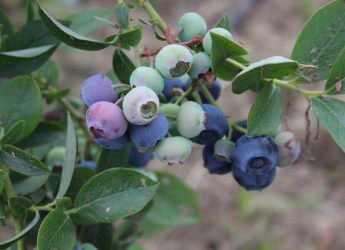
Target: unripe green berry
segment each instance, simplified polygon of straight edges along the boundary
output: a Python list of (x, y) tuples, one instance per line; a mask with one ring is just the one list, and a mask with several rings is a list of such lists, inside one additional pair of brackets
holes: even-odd
[(158, 142), (156, 146), (155, 147), (155, 154), (158, 159), (163, 163), (171, 165), (185, 162), (189, 157), (191, 153), (192, 149), (192, 143), (187, 139), (183, 137), (179, 136), (175, 136), (173, 137), (168, 137)]
[(191, 138), (195, 137), (200, 134), (201, 131), (205, 129), (204, 123), (206, 118), (205, 112), (199, 104), (193, 101), (187, 101), (181, 105), (179, 111), (177, 115), (177, 128), (179, 133), (183, 136), (187, 138)]
[(214, 29), (210, 29), (206, 34), (203, 39), (203, 47), (206, 53), (210, 55), (211, 55), (212, 42), (212, 38), (211, 37), (210, 32), (214, 32), (215, 33), (223, 36), (231, 40), (233, 40), (233, 38), (230, 32), (227, 30), (223, 28), (212, 28)]

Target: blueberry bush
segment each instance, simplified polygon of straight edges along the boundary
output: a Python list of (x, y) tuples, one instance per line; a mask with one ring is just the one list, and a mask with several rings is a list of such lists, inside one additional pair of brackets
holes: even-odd
[[(0, 249), (24, 249), (33, 245), (37, 250), (56, 249), (129, 249), (140, 235), (151, 235), (170, 226), (178, 226), (196, 222), (201, 218), (195, 192), (176, 176), (163, 171), (150, 171), (144, 168), (155, 158), (163, 165), (179, 165), (187, 161), (195, 146), (203, 147), (202, 156), (204, 166), (210, 174), (229, 176), (245, 190), (263, 190), (274, 181), (278, 167), (286, 167), (296, 164), (302, 151), (300, 141), (292, 131), (282, 131), (283, 104), (281, 90), (285, 88), (298, 93), (307, 99), (319, 122), (323, 124), (340, 147), (345, 151), (345, 102), (335, 97), (345, 93), (345, 71), (343, 66), (345, 58), (345, 3), (341, 0), (334, 0), (314, 13), (301, 30), (290, 57), (274, 56), (253, 63), (245, 58), (248, 52), (243, 44), (237, 43), (231, 32), (230, 18), (224, 14), (212, 28), (199, 13), (187, 12), (176, 21), (176, 29), (165, 23), (148, 0), (137, 0), (135, 5), (118, 0), (114, 10), (94, 9), (79, 12), (63, 19), (54, 18), (47, 9), (37, 1), (37, 7), (28, 1), (26, 23), (16, 29), (7, 13), (0, 10), (0, 218), (1, 227), (14, 224), (15, 234), (0, 244)], [(95, 72), (84, 77), (85, 81), (80, 84), (80, 99), (69, 95), (70, 89), (59, 88), (59, 65), (50, 58), (62, 43), (78, 50), (97, 51), (110, 47), (114, 47), (110, 72)], [(220, 81), (231, 82), (231, 91), (238, 96), (249, 90), (257, 94), (245, 121), (235, 121), (225, 115), (217, 100), (222, 92)], [(148, 49), (149, 45), (142, 44), (142, 26), (152, 27), (155, 36), (151, 38), (159, 40), (163, 46)], [(107, 25), (115, 34), (96, 40), (86, 36), (99, 25)], [(42, 116), (43, 106), (63, 107), (63, 115), (58, 117)], [(132, 16), (132, 8), (143, 8), (147, 14), (146, 19)], [(112, 10), (117, 23), (109, 22), (108, 15)], [(180, 207), (189, 208), (181, 213)]]

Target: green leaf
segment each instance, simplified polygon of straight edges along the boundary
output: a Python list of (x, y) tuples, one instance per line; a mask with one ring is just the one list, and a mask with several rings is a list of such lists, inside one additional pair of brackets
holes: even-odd
[(227, 58), (231, 58), (246, 55), (249, 53), (240, 45), (239, 45), (231, 40), (221, 35), (211, 32), (212, 46), (211, 54), (212, 70), (214, 74), (216, 74), (218, 69), (223, 63)]
[(9, 63), (21, 61), (26, 59), (30, 59), (41, 55), (45, 53), (55, 47), (55, 45), (46, 45), (44, 46), (43, 46), (32, 48), (14, 51), (4, 52), (0, 52), (0, 63)]
[(92, 220), (94, 223), (105, 222), (109, 223), (136, 213), (144, 208), (152, 198), (159, 184), (144, 175), (134, 170), (130, 169), (117, 168), (115, 169), (109, 169), (104, 171), (90, 179), (80, 190), (75, 201), (75, 206), (78, 215), (82, 216), (88, 220)]
[(47, 83), (48, 86), (58, 87), (59, 77), (59, 66), (57, 62), (50, 60), (49, 59), (46, 63), (39, 68), (33, 72), (33, 75), (38, 75), (42, 78), (41, 80)]
[(130, 149), (131, 145), (130, 144), (126, 146), (118, 149), (113, 150), (102, 148), (101, 154), (98, 161), (97, 166), (97, 172), (101, 172), (107, 169), (112, 168), (117, 168), (124, 167), (128, 166), (128, 157), (129, 159)]
[(27, 137), (23, 140), (18, 143), (17, 145), (22, 148), (31, 148), (39, 146), (50, 143), (53, 143), (59, 140), (65, 136), (65, 132), (63, 128), (59, 125), (54, 123), (41, 121), (38, 125), (34, 131)]
[(31, 133), (32, 133), (38, 124), (41, 116), (42, 108), (42, 100), (40, 90), (36, 82), (29, 77), (24, 76), (20, 76), (11, 79), (5, 82), (0, 85), (0, 121), (1, 125), (7, 130), (11, 128), (14, 124), (21, 120), (25, 121), (23, 132), (19, 139), (22, 139), (26, 137)]
[(141, 220), (142, 224), (142, 228), (144, 235), (151, 235), (169, 227), (187, 225), (198, 222), (200, 219), (200, 210), (196, 195), (194, 191), (181, 180), (172, 174), (161, 172), (155, 172), (160, 182), (160, 186), (155, 195), (153, 207), (149, 211)]
[(26, 226), (24, 230), (10, 238), (2, 242), (0, 242), (0, 249), (6, 249), (9, 247), (18, 240), (22, 238), (24, 236), (38, 223), (40, 216), (38, 212), (36, 211), (34, 219)]
[(71, 21), (71, 25), (69, 26), (69, 30), (70, 29), (77, 33), (81, 35), (86, 35), (88, 34), (97, 28), (100, 24), (95, 18), (95, 16), (103, 18), (105, 18), (109, 17), (111, 13), (111, 9), (101, 8), (94, 8), (90, 9), (84, 9), (81, 11), (76, 12), (67, 17), (66, 20), (67, 20)]
[(0, 29), (1, 31), (1, 36), (10, 35), (14, 32), (14, 27), (10, 20), (6, 14), (3, 9), (0, 9), (0, 23), (3, 27)]
[(132, 47), (138, 45), (140, 42), (142, 38), (142, 30), (139, 26), (139, 28), (136, 28), (124, 33), (120, 34), (120, 42), (122, 46), (122, 43), (125, 43)]
[[(4, 188), (4, 183), (1, 179), (0, 181), (0, 196), (3, 192)], [(0, 219), (1, 221), (1, 217), (0, 215)]]
[(306, 22), (299, 35), (292, 51), (291, 58), (301, 63), (314, 65), (317, 67), (307, 67), (303, 70), (301, 70), (299, 79), (295, 80), (304, 83), (312, 83), (321, 81), (328, 78), (333, 65), (339, 57), (339, 55), (345, 46), (345, 29), (344, 25), (345, 21), (345, 2), (341, 0), (335, 0), (321, 8)]
[(24, 123), (26, 123), (22, 120), (21, 120), (16, 123), (4, 134), (2, 138), (0, 138), (0, 145), (5, 144), (13, 144), (18, 141), (18, 140), (22, 134), (24, 127)]
[(344, 114), (345, 106), (345, 102), (336, 99), (325, 97), (320, 97), (316, 98), (311, 99), (314, 112), (317, 118), (321, 121), (331, 134), (334, 139), (344, 152), (345, 150), (345, 112)]
[(41, 225), (38, 234), (37, 240), (37, 244), (38, 250), (54, 249), (59, 250), (73, 249), (73, 248), (76, 243), (76, 233), (73, 222), (68, 215), (64, 213), (62, 209), (55, 209), (46, 216)]
[(104, 49), (105, 48), (112, 44), (110, 43), (106, 43), (98, 41), (88, 38), (73, 31), (60, 23), (51, 16), (38, 4), (39, 12), (41, 19), (48, 30), (51, 34), (61, 41), (70, 46), (78, 49), (91, 51)]
[(114, 53), (112, 62), (114, 71), (117, 76), (122, 83), (129, 84), (129, 79), (131, 74), (135, 69), (136, 68), (134, 64), (133, 63), (121, 49), (117, 48)]
[[(6, 203), (3, 196), (1, 194), (0, 197), (0, 226), (6, 226), (6, 222), (5, 209), (5, 205)], [(2, 180), (1, 182), (3, 183)], [(1, 250), (1, 245), (0, 248)]]
[(344, 65), (345, 59), (345, 48), (344, 48), (335, 62), (333, 67), (328, 78), (325, 88), (325, 91), (327, 91), (327, 94), (333, 95), (340, 94), (344, 94), (345, 92), (345, 63)]
[(34, 20), (35, 16), (35, 14), (33, 6), (31, 2), (32, 1), (27, 1), (26, 14), (27, 12), (27, 20), (25, 21), (29, 22)]
[(63, 197), (56, 200), (56, 207), (59, 208), (63, 209), (64, 210), (70, 208), (72, 204), (72, 200), (68, 197)]
[[(238, 74), (243, 70), (240, 69), (229, 61), (230, 60), (225, 60), (221, 66), (217, 69), (216, 76), (223, 80), (229, 81), (233, 79)], [(235, 57), (231, 59), (235, 60), (235, 61), (245, 65), (248, 64), (248, 61), (242, 57)]]
[(1, 169), (0, 170), (0, 181), (6, 180), (4, 179), (7, 177), (7, 173)]
[(29, 176), (33, 176), (46, 175), (50, 173), (50, 170), (40, 161), (28, 153), (20, 149), (10, 145), (5, 144), (0, 147), (0, 159), (5, 165), (7, 167), (12, 170), (25, 175)]
[(223, 14), (223, 15), (218, 21), (215, 26), (215, 27), (219, 28), (223, 28), (229, 31), (230, 33), (231, 31), (231, 25), (229, 17), (225, 14)]
[(83, 233), (81, 237), (81, 242), (86, 242), (90, 243), (94, 245), (99, 249), (112, 249), (113, 243), (113, 237), (115, 233), (114, 226), (110, 223), (97, 223), (99, 224), (94, 224), (85, 226), (83, 230)]
[(68, 113), (67, 129), (66, 142), (66, 152), (63, 167), (61, 178), (61, 182), (59, 188), (58, 194), (57, 194), (56, 198), (62, 198), (65, 194), (70, 184), (76, 162), (77, 152), (77, 142), (75, 128), (72, 119)]
[(264, 87), (259, 93), (255, 100), (250, 110), (248, 118), (247, 136), (263, 135), (268, 134), (273, 131), (279, 126), (282, 116), (282, 99), (281, 94), (279, 90), (275, 85), (271, 83), (267, 83)]
[(122, 4), (117, 4), (115, 7), (115, 16), (117, 21), (120, 26), (121, 29), (127, 29), (129, 24), (129, 17), (130, 9), (126, 4), (120, 3)]
[(258, 82), (258, 80), (265, 79), (271, 79), (278, 78), (276, 79), (282, 78), (296, 71), (299, 65), (297, 62), (280, 56), (274, 56), (254, 63), (247, 67), (240, 73), (236, 76), (232, 83), (232, 91), (236, 94), (240, 94), (244, 92), (250, 88), (253, 84)]
[(31, 208), (33, 205), (32, 201), (27, 198), (20, 196), (13, 196), (8, 198), (8, 205), (12, 212), (15, 214), (20, 216), (25, 214), (29, 208)]

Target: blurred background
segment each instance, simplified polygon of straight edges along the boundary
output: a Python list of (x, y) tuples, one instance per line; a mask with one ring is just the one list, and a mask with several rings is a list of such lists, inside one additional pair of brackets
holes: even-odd
[[(345, 249), (345, 169), (345, 155), (336, 144), (323, 126), (318, 124), (311, 109), (308, 116), (308, 102), (304, 97), (283, 89), (284, 106), (283, 129), (292, 131), (298, 135), (303, 144), (303, 153), (297, 165), (278, 170), (274, 183), (261, 192), (247, 192), (236, 183), (231, 175), (218, 176), (209, 174), (203, 166), (201, 155), (202, 148), (195, 147), (189, 161), (180, 166), (166, 166), (154, 160), (148, 169), (169, 171), (182, 179), (196, 191), (199, 200), (202, 216), (200, 223), (176, 228), (171, 228), (147, 238), (142, 238), (138, 241), (149, 250), (236, 250), (240, 249), (281, 250), (301, 249), (308, 250)], [(170, 24), (174, 30), (180, 16), (189, 11), (198, 12), (207, 20), (208, 28), (212, 28), (224, 13), (228, 14), (233, 26), (232, 34), (235, 41), (242, 44), (249, 52), (247, 59), (252, 62), (276, 55), (289, 57), (299, 32), (303, 25), (316, 10), (330, 1), (324, 0), (190, 0), (157, 0), (152, 2), (165, 21)], [(81, 85), (86, 77), (94, 73), (104, 73), (111, 69), (113, 47), (100, 51), (88, 52), (61, 46), (52, 57), (60, 64), (60, 88), (72, 87), (71, 95), (79, 97)], [(234, 120), (241, 120), (246, 118), (256, 95), (248, 92), (239, 96), (231, 93), (230, 83), (222, 81), (223, 90), (218, 105)], [(93, 7), (113, 8), (117, 1), (95, 0), (69, 0), (51, 1), (41, 0), (40, 3), (56, 18), (63, 18), (75, 11)], [(22, 0), (0, 0), (0, 7), (5, 9), (19, 26), (25, 19), (25, 12), (21, 10)], [(144, 26), (142, 48), (154, 49), (165, 44), (154, 39), (154, 34), (150, 28)], [(90, 35), (100, 40), (114, 32), (110, 27), (102, 26)], [(133, 10), (131, 16), (137, 24), (137, 17), (148, 20), (144, 11), (139, 7)], [(307, 87), (313, 89), (322, 88), (323, 83)], [(306, 143), (306, 137), (310, 137), (310, 143)], [(308, 119), (312, 125), (307, 128)], [(114, 21), (114, 15), (108, 19)], [(134, 57), (129, 52), (127, 56)]]

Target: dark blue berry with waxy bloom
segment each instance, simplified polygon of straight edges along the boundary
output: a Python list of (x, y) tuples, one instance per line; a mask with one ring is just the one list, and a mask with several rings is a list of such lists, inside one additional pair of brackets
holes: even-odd
[(194, 12), (188, 12), (181, 16), (178, 22), (177, 27), (181, 29), (181, 31), (179, 34), (179, 38), (181, 42), (189, 41), (190, 40), (194, 37), (199, 35), (203, 35), (207, 32), (207, 27), (205, 19), (200, 15)]
[(174, 92), (174, 89), (183, 89), (185, 84), (182, 78), (178, 77), (179, 78), (174, 78), (170, 79), (164, 78), (164, 87), (162, 92), (165, 97), (166, 97), (167, 101), (169, 101), (175, 97), (180, 95), (179, 94)]
[(232, 166), (231, 168), (231, 163), (226, 161), (220, 161), (214, 156), (214, 152), (213, 145), (207, 145), (209, 146), (205, 146), (202, 153), (203, 161), (203, 166), (208, 169), (209, 173), (212, 174), (225, 174), (231, 172)]
[(89, 107), (86, 113), (86, 123), (89, 130), (94, 139), (98, 139), (107, 140), (116, 139), (124, 135), (127, 129), (128, 123), (124, 116), (121, 108), (114, 104), (105, 101), (95, 103)]
[(189, 157), (191, 153), (192, 149), (192, 145), (191, 141), (181, 136), (174, 136), (172, 137), (168, 137), (158, 142), (156, 146), (155, 147), (155, 156), (162, 162), (166, 164), (171, 165), (185, 162)]
[(247, 190), (256, 190), (260, 191), (265, 188), (269, 186), (274, 181), (276, 174), (276, 168), (274, 168), (270, 171), (262, 174), (247, 174), (243, 172), (239, 169), (235, 167), (232, 168), (232, 173), (234, 178), (238, 184)]
[(279, 157), (279, 150), (277, 144), (271, 136), (267, 135), (248, 137), (244, 135), (237, 141), (232, 155), (233, 161), (233, 168), (236, 168), (246, 174), (251, 175), (259, 175), (267, 173), (271, 171), (276, 167)]
[(129, 127), (129, 135), (133, 143), (137, 148), (145, 150), (148, 150), (154, 147), (158, 141), (164, 139), (167, 133), (169, 128), (169, 124), (167, 119), (163, 114), (159, 113), (156, 118), (153, 119), (150, 123), (143, 125), (132, 125), (132, 123)]
[(159, 108), (159, 100), (157, 95), (154, 91), (149, 88), (145, 86), (139, 86), (132, 89), (128, 92), (124, 98), (122, 105), (123, 111), (126, 118), (130, 123), (137, 125), (144, 125), (149, 123), (157, 116)]
[(204, 145), (212, 145), (214, 144), (226, 134), (229, 128), (227, 120), (225, 116), (225, 115), (221, 109), (213, 105), (209, 104), (202, 104), (201, 107), (205, 112), (206, 116), (206, 122), (204, 123), (205, 129), (200, 132), (197, 136), (192, 139), (193, 142)]
[(87, 78), (84, 82), (82, 86), (81, 93), (81, 97), (87, 106), (89, 107), (93, 104), (100, 101), (105, 101), (114, 103), (118, 98), (118, 96), (112, 86), (113, 84), (110, 78), (109, 79), (106, 75), (100, 74), (96, 74)]
[(175, 44), (170, 44), (161, 49), (156, 56), (155, 61), (155, 67), (164, 78), (171, 79), (175, 77), (179, 77), (187, 73), (191, 66), (193, 61), (193, 57), (190, 51), (185, 47), (181, 45)]
[(103, 147), (107, 149), (118, 149), (124, 147), (130, 143), (131, 142), (130, 138), (127, 131), (126, 133), (125, 133), (125, 134), (118, 138), (109, 140), (105, 140), (101, 138), (99, 138), (95, 139), (96, 142)]
[(128, 162), (132, 167), (142, 167), (146, 166), (149, 161), (154, 157), (154, 153), (152, 152), (142, 152), (132, 144), (129, 157)]

